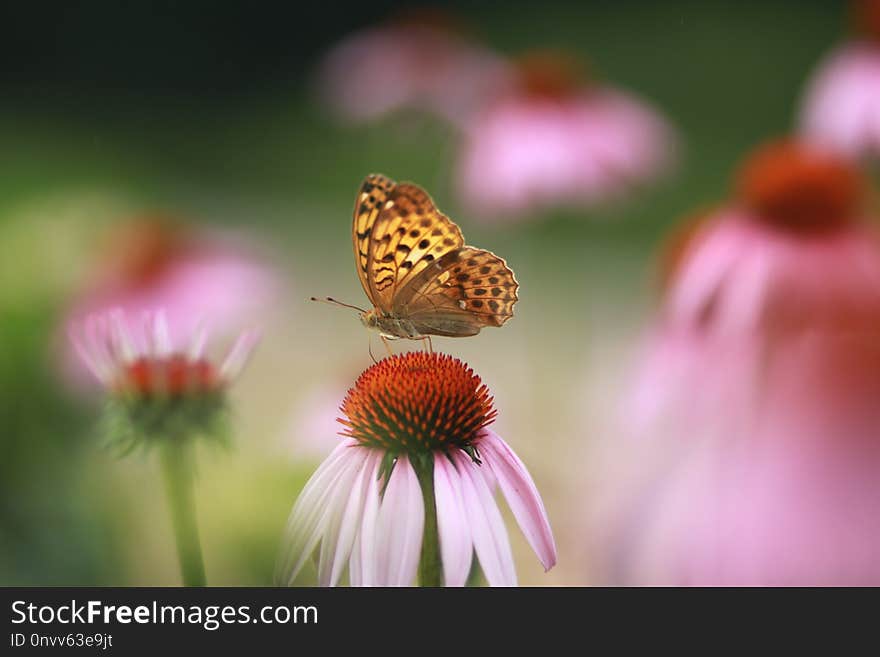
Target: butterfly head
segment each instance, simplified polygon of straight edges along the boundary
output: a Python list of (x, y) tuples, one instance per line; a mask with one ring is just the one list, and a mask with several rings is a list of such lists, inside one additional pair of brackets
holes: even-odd
[(380, 328), (380, 317), (375, 309), (365, 311), (361, 312), (359, 316), (362, 323), (366, 328), (376, 330)]

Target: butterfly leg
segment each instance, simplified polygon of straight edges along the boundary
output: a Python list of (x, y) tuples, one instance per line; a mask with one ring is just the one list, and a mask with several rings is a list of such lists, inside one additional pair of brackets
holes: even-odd
[(424, 336), (421, 340), (427, 348), (427, 352), (431, 354), (433, 354), (433, 348), (432, 341), (430, 336)]
[(380, 336), (385, 347), (389, 357), (394, 355), (393, 354), (389, 342), (384, 336)]
[(374, 365), (379, 363), (375, 357), (372, 352), (372, 344), (371, 339), (368, 343), (368, 352), (372, 361)]

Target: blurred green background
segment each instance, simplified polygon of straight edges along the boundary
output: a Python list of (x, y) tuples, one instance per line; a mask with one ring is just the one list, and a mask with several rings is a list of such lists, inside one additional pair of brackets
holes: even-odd
[(614, 439), (610, 421), (641, 331), (651, 317), (656, 247), (679, 217), (725, 196), (731, 170), (750, 146), (791, 129), (805, 81), (821, 56), (846, 33), (844, 4), (770, 1), (758, 2), (471, 2), (452, 5), (489, 46), (505, 54), (545, 46), (576, 50), (599, 76), (651, 101), (678, 128), (684, 148), (677, 173), (623, 205), (594, 212), (557, 212), (509, 225), (480, 225), (458, 209), (449, 181), (456, 142), (448, 127), (429, 119), (393, 118), (365, 126), (341, 125), (310, 99), (309, 75), (320, 54), (351, 30), (374, 22), (395, 9), (395, 3), (315, 6), (278, 13), (246, 3), (145, 3), (7, 4), (0, 12), (7, 37), (0, 48), (0, 480), (0, 583), (7, 585), (176, 585), (179, 577), (156, 459), (147, 455), (119, 460), (100, 448), (95, 429), (100, 407), (61, 386), (57, 363), (64, 306), (90, 264), (98, 234), (110, 224), (145, 209), (162, 209), (204, 224), (246, 230), (265, 250), (287, 287), (250, 367), (234, 390), (236, 447), (201, 453), (198, 506), (209, 584), (268, 585), (288, 509), (322, 453), (305, 447), (303, 401), (320, 386), (343, 387), (370, 364), (367, 335), (352, 313), (306, 302), (307, 296), (329, 294), (362, 306), (350, 245), (350, 212), (361, 177), (375, 171), (424, 185), (472, 243), (505, 256), (522, 284), (514, 321), (467, 340), (435, 339), (435, 347), (467, 360), (496, 393), (499, 430), (528, 464), (544, 496), (559, 543), (559, 565), (546, 576), (513, 524), (509, 525), (523, 584), (587, 584), (595, 579), (584, 539), (586, 499), (596, 493), (590, 455), (597, 442)]

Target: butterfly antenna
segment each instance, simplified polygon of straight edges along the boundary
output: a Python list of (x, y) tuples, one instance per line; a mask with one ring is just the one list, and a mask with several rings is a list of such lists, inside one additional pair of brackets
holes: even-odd
[(331, 297), (320, 298), (314, 297), (310, 297), (310, 301), (320, 302), (327, 303), (356, 310), (363, 313), (368, 311), (353, 305), (344, 303), (337, 300)]

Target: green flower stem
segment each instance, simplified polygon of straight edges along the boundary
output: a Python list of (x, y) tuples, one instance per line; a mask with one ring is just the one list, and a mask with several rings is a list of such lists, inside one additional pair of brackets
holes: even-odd
[(414, 463), (415, 469), (422, 491), (425, 510), (425, 521), (419, 567), (419, 583), (421, 587), (442, 587), (442, 571), (433, 476), (433, 457), (429, 456), (419, 463)]
[(464, 587), (482, 587), (485, 583), (484, 576), (477, 559), (473, 554), (470, 570)]
[(193, 493), (194, 473), (192, 450), (193, 446), (186, 441), (176, 438), (165, 441), (160, 447), (161, 461), (176, 543), (182, 578), (184, 586), (206, 586), (206, 579), (196, 519), (195, 502)]

